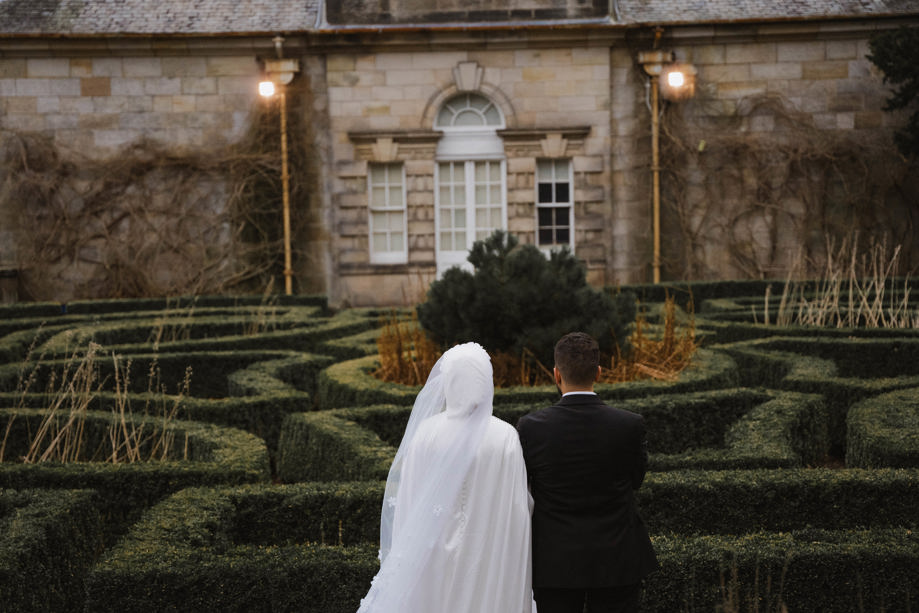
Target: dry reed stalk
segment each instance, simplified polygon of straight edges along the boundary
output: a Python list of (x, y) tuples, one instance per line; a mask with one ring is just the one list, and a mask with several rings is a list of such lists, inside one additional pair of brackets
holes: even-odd
[[(74, 462), (81, 458), (85, 421), (88, 408), (100, 386), (96, 365), (96, 357), (101, 346), (95, 343), (90, 343), (88, 350), (77, 363), (78, 354), (76, 350), (65, 365), (58, 388), (56, 375), (51, 376), (49, 382), (49, 391), (53, 393), (53, 399), (36, 432), (31, 438), (28, 452), (21, 458), (24, 464), (49, 461)], [(60, 424), (58, 415), (66, 411), (65, 423)]]
[(373, 374), (382, 381), (397, 382), (408, 385), (419, 385), (424, 383), (428, 374), (440, 356), (440, 352), (436, 344), (428, 338), (418, 322), (417, 312), (413, 310), (410, 321), (404, 321), (395, 311), (383, 320), (381, 334), (377, 341), (378, 352), (380, 357), (380, 366)]
[[(47, 388), (49, 402), (35, 433), (28, 433), (29, 445), (26, 454), (19, 459), (24, 463), (37, 463), (51, 461), (66, 463), (93, 460), (86, 457), (83, 449), (86, 437), (85, 424), (89, 407), (105, 384), (98, 376), (97, 359), (101, 346), (91, 342), (85, 354), (74, 351), (60, 373), (51, 371)], [(150, 430), (133, 418), (129, 397), (130, 375), (130, 361), (122, 367), (119, 357), (112, 353), (115, 389), (112, 416), (107, 438), (102, 444), (110, 446), (110, 452), (103, 461), (112, 463), (166, 460), (173, 443), (174, 434), (169, 429), (170, 422), (175, 419), (190, 386), (191, 368), (186, 369), (185, 377), (169, 409), (163, 399), (160, 406), (161, 425)], [(165, 390), (156, 395), (159, 373), (154, 359), (148, 377), (148, 397), (144, 409), (144, 415), (148, 415), (153, 398), (166, 399)], [(29, 377), (20, 377), (23, 393), (20, 406), (24, 406), (25, 394), (34, 382), (37, 372), (42, 364), (38, 362)], [(3, 459), (15, 415), (10, 415), (0, 448), (0, 463)], [(148, 446), (150, 450), (145, 459), (143, 451)], [(188, 442), (186, 434), (185, 457), (188, 453)]]
[[(273, 329), (276, 324), (276, 319), (278, 315), (278, 307), (277, 309), (278, 295), (273, 293), (275, 279), (272, 277), (269, 281), (263, 293), (260, 303), (254, 312), (254, 317), (244, 326), (243, 335), (248, 336), (255, 336), (265, 331)], [(253, 313), (250, 311), (245, 314)]]
[(797, 283), (791, 279), (804, 267), (803, 258), (798, 257), (793, 270), (789, 272), (776, 320), (777, 325), (798, 325), (820, 327), (906, 328), (919, 326), (919, 310), (911, 308), (909, 302), (910, 291), (908, 279), (904, 280), (902, 295), (898, 300), (893, 293), (888, 294), (889, 283), (899, 269), (901, 249), (899, 245), (889, 252), (884, 242), (872, 245), (866, 253), (860, 253), (857, 234), (850, 240), (844, 240), (837, 249), (831, 240), (827, 244), (824, 271), (816, 286), (813, 296), (809, 297), (804, 283)]
[(690, 321), (683, 331), (677, 332), (676, 304), (674, 299), (668, 295), (664, 304), (662, 332), (658, 338), (651, 338), (645, 331), (647, 323), (641, 315), (636, 320), (635, 329), (630, 338), (631, 350), (628, 355), (617, 354), (611, 361), (609, 368), (602, 369), (601, 382), (614, 383), (651, 378), (659, 380), (672, 381), (689, 365), (698, 345), (696, 341), (694, 318)]

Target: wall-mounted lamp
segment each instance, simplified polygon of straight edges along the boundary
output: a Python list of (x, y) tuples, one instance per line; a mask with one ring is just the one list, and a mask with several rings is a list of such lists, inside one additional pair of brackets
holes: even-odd
[[(696, 70), (693, 66), (676, 62), (674, 52), (655, 49), (638, 53), (638, 60), (646, 74), (650, 77), (651, 98), (650, 105), (652, 128), (652, 209), (653, 231), (653, 252), (652, 263), (654, 284), (660, 282), (661, 257), (660, 252), (660, 178), (659, 155), (659, 97), (673, 101), (688, 99), (694, 95)], [(655, 44), (659, 37), (659, 32), (655, 39)]]
[(300, 70), (299, 62), (294, 59), (284, 59), (282, 51), (283, 37), (278, 36), (273, 39), (278, 57), (278, 59), (269, 59), (264, 61), (264, 68), (266, 79), (259, 83), (258, 90), (260, 95), (269, 99), (279, 93), (281, 156), (282, 167), (281, 171), (282, 191), (284, 247), (284, 263), (285, 293), (289, 296), (292, 292), (292, 274), (290, 207), (287, 130), (286, 87)]

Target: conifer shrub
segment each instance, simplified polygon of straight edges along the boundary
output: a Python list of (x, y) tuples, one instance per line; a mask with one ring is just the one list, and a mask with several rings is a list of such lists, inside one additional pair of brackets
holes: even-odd
[(467, 259), (474, 268), (474, 273), (457, 267), (447, 270), (442, 278), (432, 283), (425, 302), (417, 307), (419, 322), (434, 340), (446, 348), (458, 343), (474, 340), (491, 352), (533, 356), (543, 365), (552, 365), (554, 344), (565, 333), (581, 330), (598, 340), (602, 354), (613, 355), (617, 349), (625, 353), (628, 341), (629, 326), (635, 319), (637, 309), (634, 294), (627, 292), (612, 295), (588, 286), (584, 265), (566, 248), (546, 256), (535, 245), (521, 245), (515, 236), (499, 231), (486, 239), (475, 243)]

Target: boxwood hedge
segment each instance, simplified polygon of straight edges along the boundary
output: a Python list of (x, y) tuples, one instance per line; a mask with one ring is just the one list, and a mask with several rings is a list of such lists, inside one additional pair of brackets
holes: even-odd
[(919, 387), (891, 392), (863, 400), (849, 409), (846, 458), (848, 465), (867, 468), (888, 467), (919, 467)]
[[(365, 495), (370, 490), (380, 500), (383, 494), (378, 484), (362, 487), (337, 484), (327, 486), (303, 485), (242, 488), (189, 488), (175, 494), (150, 510), (92, 571), (87, 581), (86, 609), (93, 611), (164, 611), (171, 610), (206, 611), (299, 611), (321, 613), (353, 613), (378, 567), (377, 544), (366, 544), (367, 532), (378, 529), (379, 502), (368, 506)], [(338, 544), (351, 542), (352, 525), (360, 544), (342, 547)], [(341, 512), (353, 498), (351, 512)]]
[[(0, 487), (17, 489), (40, 488), (92, 489), (98, 492), (108, 538), (115, 536), (132, 517), (164, 496), (184, 487), (196, 485), (267, 481), (270, 475), (267, 450), (263, 440), (240, 430), (198, 422), (172, 421), (165, 427), (173, 436), (173, 451), (167, 460), (129, 463), (110, 463), (98, 461), (22, 463), (10, 460), (24, 455), (46, 412), (41, 410), (23, 409), (2, 409), (0, 413), (0, 431), (6, 432), (5, 461), (0, 464)], [(104, 435), (113, 421), (113, 413), (87, 412), (85, 418), (86, 441), (84, 447), (91, 455), (95, 449), (106, 449)], [(148, 432), (162, 425), (160, 418), (135, 416), (128, 425), (144, 426)], [(58, 419), (62, 421), (68, 416), (62, 415)]]
[(95, 492), (88, 490), (72, 490), (0, 489), (0, 602), (4, 611), (82, 611), (83, 593), (83, 580), (102, 546), (102, 528)]

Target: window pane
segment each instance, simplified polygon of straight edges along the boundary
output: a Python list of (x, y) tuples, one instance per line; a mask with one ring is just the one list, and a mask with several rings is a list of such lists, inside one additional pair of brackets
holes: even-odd
[(493, 162), (488, 164), (489, 170), (489, 177), (491, 181), (496, 182), (501, 182), (501, 167), (500, 163)]
[(391, 250), (396, 251), (403, 251), (405, 247), (404, 246), (404, 235), (401, 233), (396, 233), (391, 236)]
[(539, 182), (546, 182), (551, 181), (552, 177), (553, 177), (551, 164), (545, 160), (537, 160), (537, 178)]
[(455, 126), (480, 126), (484, 124), (482, 116), (477, 112), (469, 110), (464, 110), (455, 117), (453, 124)]
[(386, 188), (383, 186), (374, 186), (371, 191), (371, 207), (382, 207), (386, 205)]
[(386, 244), (385, 240), (386, 238), (384, 234), (377, 233), (373, 233), (371, 239), (371, 250), (375, 253), (380, 253), (386, 251)]
[(551, 226), (553, 221), (552, 217), (552, 213), (553, 209), (549, 208), (537, 208), (538, 216), (538, 226)]
[(569, 202), (569, 185), (566, 181), (565, 183), (556, 183), (556, 195), (555, 202), (562, 203)]
[(569, 243), (570, 241), (570, 233), (569, 229), (565, 228), (559, 228), (556, 233), (556, 242), (560, 244)]
[(453, 111), (449, 107), (445, 106), (441, 110), (438, 115), (435, 125), (440, 126), (447, 126), (451, 125), (453, 115)]
[(502, 219), (501, 210), (494, 207), (491, 211), (491, 229), (496, 229), (502, 227)]
[(391, 187), (389, 191), (389, 195), (388, 206), (395, 207), (403, 207), (403, 191), (401, 185), (397, 185)]
[(372, 184), (377, 184), (385, 182), (385, 178), (386, 174), (385, 166), (380, 164), (370, 164), (370, 176)]
[(458, 228), (466, 228), (466, 214), (464, 209), (458, 209), (454, 211), (454, 222), (453, 227)]
[(540, 183), (538, 186), (538, 203), (553, 203), (552, 194), (552, 183)]
[(539, 243), (545, 245), (553, 243), (552, 229), (539, 229)]
[(479, 204), (484, 204), (488, 202), (487, 189), (487, 185), (477, 184), (475, 188), (475, 192), (476, 196), (474, 201)]
[(490, 203), (501, 203), (501, 186), (499, 185), (492, 184), (490, 191)]
[(555, 221), (556, 225), (561, 226), (569, 226), (569, 209), (566, 207), (560, 207), (555, 209), (556, 217)]

